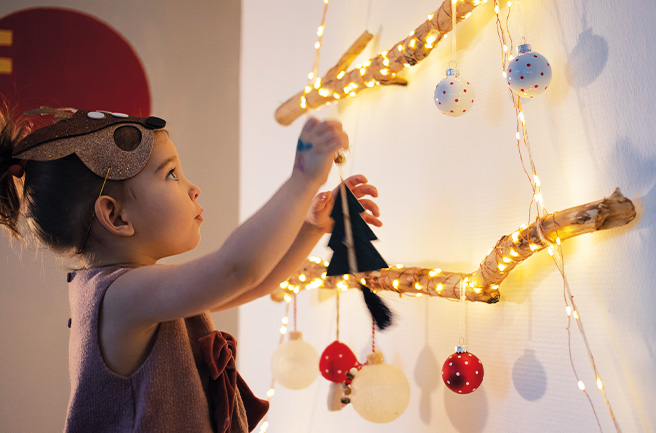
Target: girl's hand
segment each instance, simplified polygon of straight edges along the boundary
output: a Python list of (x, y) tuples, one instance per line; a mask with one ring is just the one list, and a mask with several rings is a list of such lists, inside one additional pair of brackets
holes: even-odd
[[(378, 218), (380, 214), (379, 208), (375, 202), (369, 199), (363, 199), (364, 196), (378, 197), (378, 192), (376, 187), (367, 183), (368, 181), (364, 175), (354, 175), (345, 179), (345, 183), (366, 210), (360, 215), (363, 219), (367, 223), (377, 227), (381, 227), (382, 223)], [(339, 184), (332, 192), (328, 191), (320, 193), (315, 196), (305, 221), (313, 225), (320, 231), (324, 233), (331, 233), (334, 222), (330, 216), (332, 210), (334, 205), (334, 201), (339, 191)]]
[(304, 125), (297, 148), (296, 157), (294, 166), (293, 175), (301, 175), (307, 180), (317, 185), (317, 188), (326, 181), (334, 160), (339, 150), (348, 150), (348, 137), (342, 128), (342, 124), (337, 121), (320, 121), (315, 118), (310, 118)]

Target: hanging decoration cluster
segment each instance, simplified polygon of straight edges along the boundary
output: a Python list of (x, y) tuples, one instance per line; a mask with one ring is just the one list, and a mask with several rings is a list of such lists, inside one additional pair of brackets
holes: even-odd
[[(339, 292), (358, 287), (366, 297), (382, 289), (417, 296), (427, 295), (458, 299), (462, 307), (460, 343), (444, 363), (441, 371), (443, 380), (448, 389), (459, 394), (469, 394), (481, 386), (484, 376), (483, 363), (473, 354), (468, 352), (465, 340), (465, 300), (495, 303), (500, 298), (499, 286), (511, 270), (535, 253), (547, 249), (563, 278), (569, 334), (571, 318), (575, 319), (596, 375), (597, 383), (617, 429), (619, 428), (601, 381), (565, 274), (561, 245), (564, 240), (583, 234), (625, 225), (636, 217), (633, 203), (616, 190), (610, 197), (550, 214), (544, 205), (540, 183), (530, 149), (525, 116), (521, 106), (521, 98), (532, 98), (546, 92), (553, 75), (549, 61), (525, 43), (519, 46), (515, 57), (511, 56), (513, 48), (507, 23), (512, 4), (508, 2), (505, 30), (500, 15), (498, 0), (494, 0), (497, 28), (502, 48), (502, 73), (507, 82), (517, 117), (516, 143), (522, 164), (533, 191), (528, 220), (534, 205), (537, 214), (534, 221), (501, 238), (485, 257), (476, 270), (468, 274), (400, 265), (389, 267), (369, 242), (376, 238), (366, 226), (353, 221), (361, 210), (347, 194), (348, 188), (342, 187), (333, 216), (337, 226), (329, 244), (335, 253), (330, 263), (312, 257), (271, 296), (275, 300), (288, 301), (302, 290), (325, 288), (337, 290), (337, 337), (318, 358), (316, 350), (302, 340), (300, 332), (292, 331), (289, 341), (280, 345), (272, 359), (272, 371), (275, 380), (290, 389), (301, 389), (312, 383), (318, 372), (331, 383), (328, 404), (329, 410), (339, 410), (349, 402), (358, 414), (370, 422), (383, 423), (397, 419), (407, 408), (410, 396), (409, 382), (401, 370), (385, 362), (382, 353), (375, 348), (375, 326), (372, 327), (372, 351), (364, 364), (360, 364), (351, 349), (339, 340)], [(328, 103), (355, 96), (362, 90), (380, 85), (406, 85), (406, 81), (396, 75), (401, 70), (416, 64), (428, 55), (437, 43), (477, 6), (487, 0), (447, 0), (406, 38), (351, 71), (345, 71), (373, 36), (366, 31), (322, 78), (317, 75), (318, 58), (324, 27), (328, 0), (324, 0), (324, 12), (318, 36), (314, 66), (304, 90), (280, 106), (276, 113), (277, 121), (286, 126), (302, 114)], [(439, 82), (434, 91), (435, 104), (445, 115), (454, 117), (467, 113), (475, 100), (473, 86), (459, 76), (456, 60), (456, 38), (453, 32), (453, 57), (444, 79)], [(571, 361), (579, 389), (588, 394)], [(273, 397), (273, 381), (267, 397)], [(376, 314), (370, 305), (375, 324)]]

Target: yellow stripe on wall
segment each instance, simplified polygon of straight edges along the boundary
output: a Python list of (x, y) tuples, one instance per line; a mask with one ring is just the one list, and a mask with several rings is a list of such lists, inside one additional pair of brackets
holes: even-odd
[(0, 57), (0, 74), (11, 74), (12, 72), (12, 59), (10, 58), (4, 57)]
[(0, 46), (11, 46), (13, 41), (13, 32), (12, 30), (8, 30), (0, 29)]

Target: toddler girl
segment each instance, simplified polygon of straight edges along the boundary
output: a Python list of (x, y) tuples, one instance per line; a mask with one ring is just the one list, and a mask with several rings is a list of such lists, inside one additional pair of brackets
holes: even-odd
[[(268, 408), (268, 403), (255, 397), (235, 369), (236, 343), (229, 334), (214, 331), (210, 313), (231, 308), (270, 293), (299, 266), (323, 234), (331, 230), (330, 212), (335, 192), (315, 193), (326, 180), (337, 152), (348, 149), (348, 139), (338, 122), (309, 119), (301, 132), (292, 175), (260, 210), (236, 230), (217, 251), (182, 265), (160, 265), (158, 260), (193, 249), (199, 244), (203, 210), (198, 201), (200, 189), (183, 174), (180, 160), (162, 119), (133, 117), (118, 113), (42, 107), (29, 114), (51, 114), (60, 121), (32, 132), (24, 120), (14, 121), (7, 115), (0, 116), (0, 221), (15, 236), (20, 236), (19, 217), (25, 218), (27, 231), (57, 253), (78, 258), (82, 269), (68, 274), (71, 315), (69, 353), (71, 392), (65, 430), (72, 432), (240, 432), (253, 430)], [(377, 195), (377, 190), (358, 174), (345, 180), (357, 198)], [(367, 222), (380, 227), (377, 205), (364, 198), (361, 202), (369, 212), (362, 215)]]

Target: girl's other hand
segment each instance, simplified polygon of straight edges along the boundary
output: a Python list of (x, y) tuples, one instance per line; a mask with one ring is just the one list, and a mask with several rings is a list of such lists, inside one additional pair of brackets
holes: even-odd
[[(364, 175), (354, 175), (345, 179), (345, 183), (359, 201), (366, 211), (360, 215), (366, 223), (377, 227), (381, 227), (382, 223), (379, 219), (380, 213), (379, 208), (374, 201), (362, 197), (368, 196), (373, 197), (378, 197), (378, 192), (376, 187), (367, 183), (368, 181)], [(340, 189), (339, 184), (334, 190), (320, 193), (315, 197), (309, 210), (306, 221), (314, 226), (320, 231), (324, 233), (331, 233), (334, 222), (330, 216), (337, 195)]]
[(298, 174), (313, 182), (316, 182), (317, 187), (321, 185), (326, 181), (334, 160), (337, 154), (341, 150), (348, 150), (348, 135), (343, 131), (341, 122), (335, 121), (320, 121), (315, 118), (310, 118), (304, 125), (297, 148), (296, 156), (293, 174)]

